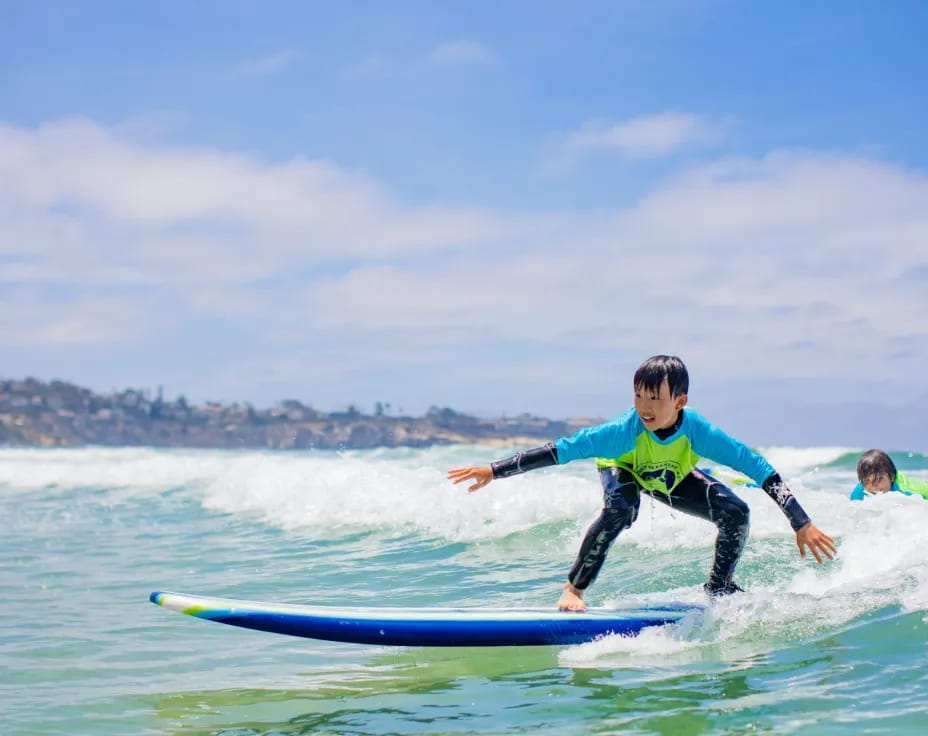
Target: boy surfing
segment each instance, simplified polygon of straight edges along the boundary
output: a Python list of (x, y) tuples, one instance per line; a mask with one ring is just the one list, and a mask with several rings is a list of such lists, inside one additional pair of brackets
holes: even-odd
[(595, 458), (604, 494), (604, 509), (587, 531), (557, 606), (565, 610), (585, 611), (583, 593), (601, 570), (611, 543), (638, 517), (641, 493), (682, 512), (708, 520), (718, 528), (713, 565), (704, 589), (712, 597), (728, 595), (743, 590), (732, 580), (749, 532), (749, 507), (721, 482), (696, 468), (700, 456), (729, 467), (751, 478), (776, 502), (790, 522), (802, 558), (809, 550), (820, 565), (824, 558), (832, 559), (836, 551), (833, 539), (816, 528), (775, 469), (767, 461), (686, 406), (689, 381), (686, 365), (677, 356), (657, 355), (646, 360), (633, 375), (634, 406), (615, 419), (485, 466), (451, 469), (447, 475), (455, 484), (473, 480), (467, 491), (474, 492), (495, 479), (585, 458)]

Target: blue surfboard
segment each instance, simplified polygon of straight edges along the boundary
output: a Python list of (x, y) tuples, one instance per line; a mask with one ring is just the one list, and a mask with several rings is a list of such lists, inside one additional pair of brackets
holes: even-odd
[(510, 646), (578, 644), (609, 635), (636, 635), (645, 627), (677, 623), (688, 613), (702, 609), (700, 605), (684, 604), (624, 609), (593, 608), (583, 612), (563, 612), (548, 608), (505, 608), (489, 609), (413, 608), (388, 607), (372, 608), (280, 604), (153, 591), (150, 595), (151, 603), (203, 619), (256, 630), (331, 641), (394, 646)]

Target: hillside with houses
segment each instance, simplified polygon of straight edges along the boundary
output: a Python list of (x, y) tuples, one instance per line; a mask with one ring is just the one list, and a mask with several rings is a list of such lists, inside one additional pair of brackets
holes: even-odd
[(270, 408), (257, 409), (249, 404), (209, 402), (197, 405), (182, 396), (167, 400), (160, 390), (128, 389), (104, 395), (62, 380), (45, 382), (32, 378), (20, 379), (0, 379), (0, 446), (17, 447), (137, 446), (219, 448), (318, 449), (362, 449), (378, 447), (416, 447), (461, 443), (522, 443), (551, 439), (568, 434), (595, 419), (552, 420), (527, 414), (493, 419), (479, 418), (444, 407), (433, 407), (422, 417), (391, 415), (388, 406), (378, 402), (370, 415), (350, 406), (339, 412), (323, 412), (292, 398)]

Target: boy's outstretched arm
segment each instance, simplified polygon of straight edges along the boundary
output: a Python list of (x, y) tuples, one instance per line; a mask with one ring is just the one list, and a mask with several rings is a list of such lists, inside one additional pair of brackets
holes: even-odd
[(470, 480), (476, 481), (467, 489), (469, 493), (477, 490), (489, 484), (493, 479), (493, 469), (489, 466), (483, 467), (470, 467), (454, 469), (448, 471), (448, 477), (456, 484)]
[(762, 488), (772, 499), (776, 501), (789, 520), (792, 527), (796, 534), (796, 542), (802, 558), (806, 557), (807, 548), (813, 555), (818, 563), (822, 564), (825, 558), (832, 561), (836, 552), (836, 547), (833, 539), (815, 526), (788, 487), (782, 480), (778, 473), (774, 473), (763, 482)]
[(802, 558), (806, 557), (806, 548), (811, 551), (816, 560), (819, 564), (823, 564), (823, 556), (832, 561), (836, 552), (836, 547), (833, 539), (818, 529), (810, 522), (796, 531), (796, 541)]
[(481, 466), (453, 469), (448, 472), (448, 476), (455, 484), (471, 480), (476, 481), (468, 488), (468, 492), (473, 492), (485, 486), (493, 479), (507, 477), (536, 469), (558, 464), (558, 454), (554, 443), (548, 443), (544, 446), (520, 452), (510, 458), (492, 463), (490, 466)]

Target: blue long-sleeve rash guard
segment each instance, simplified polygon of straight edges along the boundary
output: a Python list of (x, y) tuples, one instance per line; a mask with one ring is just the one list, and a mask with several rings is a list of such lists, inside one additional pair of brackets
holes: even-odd
[(672, 482), (655, 487), (650, 482), (645, 485), (668, 493), (689, 472), (694, 468), (699, 457), (706, 458), (742, 473), (760, 485), (777, 472), (766, 460), (712, 424), (696, 411), (682, 408), (682, 419), (673, 433), (663, 439), (646, 428), (633, 407), (615, 419), (600, 425), (582, 429), (570, 437), (557, 440), (555, 444), (559, 465), (583, 458), (600, 458), (599, 466), (616, 465), (627, 468), (636, 475), (649, 472), (656, 465), (680, 464)]
[(502, 477), (553, 464), (564, 464), (578, 459), (596, 458), (598, 467), (620, 467), (632, 473), (643, 488), (651, 492), (671, 493), (678, 483), (695, 468), (700, 457), (725, 465), (753, 479), (780, 506), (795, 531), (811, 521), (773, 467), (763, 458), (716, 427), (694, 410), (684, 408), (674, 428), (654, 433), (646, 428), (635, 410), (631, 408), (615, 419), (599, 425), (582, 429), (573, 435), (493, 465), (494, 477)]

